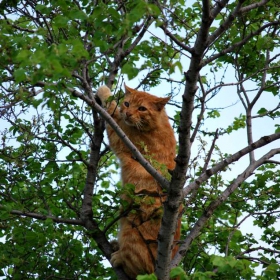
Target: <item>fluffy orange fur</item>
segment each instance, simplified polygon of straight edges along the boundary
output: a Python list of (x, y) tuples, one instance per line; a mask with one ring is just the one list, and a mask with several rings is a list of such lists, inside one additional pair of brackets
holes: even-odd
[[(119, 249), (111, 255), (111, 264), (115, 267), (122, 266), (128, 276), (135, 279), (138, 274), (152, 273), (154, 271), (157, 248), (157, 238), (160, 226), (162, 214), (162, 204), (166, 198), (161, 188), (154, 178), (134, 159), (130, 151), (109, 125), (106, 126), (111, 148), (118, 158), (121, 165), (121, 177), (124, 187), (128, 184), (134, 186), (134, 196), (123, 195), (123, 199), (127, 200), (132, 206), (133, 210), (120, 219), (120, 226), (118, 238)], [(119, 108), (115, 101), (106, 102), (111, 95), (109, 88), (105, 86), (101, 86), (97, 91), (97, 95), (100, 99), (103, 105), (132, 142), (138, 149), (155, 168), (165, 176), (169, 172), (166, 170), (172, 170), (175, 166), (175, 161), (174, 163), (176, 143), (173, 130), (170, 124), (164, 107), (170, 98), (161, 98), (142, 91), (138, 91), (125, 86), (125, 96)], [(179, 241), (180, 235), (180, 225), (181, 221), (179, 220), (174, 239)], [(178, 246), (174, 244), (172, 254), (172, 258), (178, 250)]]

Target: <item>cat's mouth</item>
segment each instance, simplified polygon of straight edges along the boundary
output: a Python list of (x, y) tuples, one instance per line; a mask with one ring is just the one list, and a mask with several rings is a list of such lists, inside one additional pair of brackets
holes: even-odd
[(125, 116), (123, 119), (126, 125), (129, 125), (127, 126), (133, 127), (140, 131), (142, 131), (146, 130), (145, 122), (142, 121), (144, 120), (137, 121), (133, 119), (129, 116)]
[(135, 126), (134, 122), (132, 122), (129, 118), (125, 118), (125, 120), (124, 120), (127, 125), (131, 126)]
[(146, 129), (148, 128), (141, 122), (133, 122), (129, 120), (125, 120), (125, 122), (128, 126), (133, 127), (139, 131), (147, 131), (150, 129)]

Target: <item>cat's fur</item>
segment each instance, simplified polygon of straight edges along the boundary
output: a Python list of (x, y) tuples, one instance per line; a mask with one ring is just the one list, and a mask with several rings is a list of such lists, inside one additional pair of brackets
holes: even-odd
[[(138, 274), (152, 273), (154, 271), (157, 248), (157, 239), (163, 210), (162, 205), (166, 198), (157, 182), (133, 157), (130, 151), (109, 125), (107, 125), (107, 131), (111, 148), (120, 161), (121, 167), (121, 176), (123, 185), (130, 184), (135, 186), (134, 196), (123, 195), (123, 199), (127, 200), (133, 206), (133, 210), (120, 219), (120, 228), (118, 237), (119, 249), (112, 254), (111, 261), (113, 267), (122, 266), (128, 276), (135, 279)], [(167, 170), (173, 170), (175, 166), (174, 160), (176, 143), (173, 131), (164, 108), (169, 98), (160, 98), (142, 91), (138, 91), (125, 86), (125, 94), (124, 99), (119, 108), (115, 101), (106, 102), (111, 95), (109, 88), (105, 86), (101, 86), (97, 91), (97, 95), (100, 99), (103, 105), (132, 142), (139, 150), (163, 175), (167, 175)], [(180, 225), (181, 221), (179, 220), (174, 239), (178, 241), (180, 237)], [(178, 246), (174, 243), (172, 254), (172, 258), (178, 250)]]

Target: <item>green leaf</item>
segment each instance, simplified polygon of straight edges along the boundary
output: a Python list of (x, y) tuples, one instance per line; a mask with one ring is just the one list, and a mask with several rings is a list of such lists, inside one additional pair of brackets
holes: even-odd
[(219, 118), (220, 116), (220, 114), (218, 110), (213, 110), (209, 112), (207, 112), (208, 117), (211, 118)]
[(257, 113), (260, 115), (263, 115), (267, 113), (267, 109), (263, 108), (259, 109)]
[(68, 16), (70, 19), (77, 20), (79, 19), (83, 21), (87, 19), (87, 15), (81, 10), (71, 10), (68, 14)]
[(263, 270), (263, 274), (269, 277), (271, 278), (269, 279), (277, 279), (277, 274), (278, 276), (280, 275), (276, 272), (279, 272), (280, 268), (280, 265), (275, 263), (271, 263), (273, 264), (268, 265), (264, 271)]
[(214, 256), (213, 260), (212, 261), (213, 265), (219, 267), (223, 267), (225, 264), (225, 259), (223, 257), (219, 256)]
[(64, 27), (66, 28), (68, 24), (69, 20), (69, 18), (63, 15), (59, 15), (55, 17), (54, 20), (54, 25), (58, 28), (64, 28)]
[(37, 234), (31, 231), (28, 231), (25, 236), (25, 238), (28, 240), (26, 241), (33, 242), (37, 239)]
[(14, 270), (14, 269), (10, 267), (9, 269), (8, 267), (8, 274), (12, 275)]
[(47, 7), (46, 5), (38, 4), (36, 6), (36, 10), (45, 15), (49, 15), (51, 13), (52, 9), (52, 7)]
[(30, 50), (28, 50), (24, 49), (20, 51), (17, 56), (16, 59), (21, 62), (29, 58), (30, 58), (30, 57), (32, 54)]
[(275, 133), (279, 133), (280, 131), (280, 125), (276, 124), (275, 123), (276, 130), (275, 128)]
[(26, 80), (26, 71), (23, 69), (18, 69), (14, 71), (14, 75), (16, 83), (19, 83)]
[(135, 67), (134, 63), (129, 62), (125, 64), (122, 68), (122, 72), (123, 74), (127, 74), (127, 75), (129, 79), (130, 80), (136, 77), (138, 73), (138, 69)]
[(157, 280), (157, 278), (154, 274), (146, 275), (148, 274), (144, 275), (139, 275), (135, 278), (138, 280)]
[(200, 79), (203, 84), (207, 84), (207, 77), (205, 76), (200, 76)]
[(170, 273), (170, 277), (171, 279), (176, 277), (180, 277), (180, 280), (188, 279), (187, 278), (187, 276), (185, 271), (180, 267), (176, 267), (172, 269)]
[(181, 62), (179, 61), (178, 61), (174, 63), (174, 66), (178, 67), (179, 70), (182, 75), (183, 71), (183, 67)]

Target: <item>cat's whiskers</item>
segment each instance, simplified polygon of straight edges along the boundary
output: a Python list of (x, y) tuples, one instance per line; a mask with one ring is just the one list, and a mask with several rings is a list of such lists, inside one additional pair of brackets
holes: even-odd
[(143, 119), (141, 119), (135, 123), (136, 128), (141, 131), (142, 129), (143, 131), (144, 123)]

